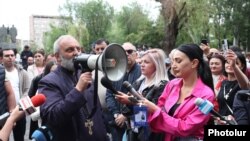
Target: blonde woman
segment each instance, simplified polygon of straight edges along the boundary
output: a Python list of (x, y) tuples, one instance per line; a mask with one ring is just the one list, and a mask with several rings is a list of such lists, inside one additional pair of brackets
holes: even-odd
[[(160, 49), (151, 49), (142, 54), (141, 59), (141, 72), (142, 76), (138, 78), (136, 82), (132, 86), (144, 97), (150, 101), (156, 104), (157, 104), (159, 98), (168, 80), (165, 63), (164, 62), (166, 56), (165, 55), (164, 51)], [(133, 109), (130, 108), (126, 111), (130, 111), (125, 114), (128, 115), (130, 123), (131, 129), (127, 129), (128, 134), (128, 138), (133, 139), (131, 140), (143, 141), (160, 140), (163, 136), (163, 134), (152, 133), (149, 129), (148, 127), (136, 126), (132, 126), (134, 125), (134, 121), (133, 117), (135, 116)], [(117, 95), (117, 99), (120, 100), (127, 100), (127, 104), (133, 104), (128, 101), (129, 96), (121, 92), (118, 92), (122, 95), (121, 96)]]

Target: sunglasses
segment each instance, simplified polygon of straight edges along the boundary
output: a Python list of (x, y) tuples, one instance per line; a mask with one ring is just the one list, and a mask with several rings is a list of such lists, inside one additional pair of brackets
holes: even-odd
[(134, 51), (135, 53), (135, 50), (130, 49), (128, 50), (124, 50), (128, 53), (127, 54), (131, 55)]

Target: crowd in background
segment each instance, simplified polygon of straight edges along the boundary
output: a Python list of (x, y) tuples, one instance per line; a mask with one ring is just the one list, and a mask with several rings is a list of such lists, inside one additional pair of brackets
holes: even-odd
[[(250, 125), (250, 96), (247, 94), (250, 87), (249, 78), (250, 63), (249, 56), (236, 46), (231, 46), (226, 52), (209, 46), (209, 44), (185, 44), (181, 45), (167, 54), (161, 49), (155, 48), (147, 48), (139, 49), (131, 43), (127, 42), (121, 45), (127, 56), (127, 69), (123, 77), (119, 81), (111, 82), (113, 87), (119, 92), (117, 93), (101, 85), (101, 78), (106, 76), (102, 71), (97, 71), (80, 73), (74, 67), (73, 58), (82, 52), (79, 42), (73, 37), (69, 35), (63, 35), (56, 40), (54, 46), (54, 54), (47, 54), (42, 48), (32, 52), (29, 46), (25, 45), (23, 50), (20, 54), (20, 60), (16, 57), (18, 53), (14, 49), (6, 48), (0, 51), (1, 73), (0, 77), (1, 81), (1, 95), (0, 99), (3, 103), (0, 110), (1, 114), (13, 111), (21, 98), (26, 95), (31, 97), (37, 94), (38, 92), (44, 94), (47, 98), (46, 102), (40, 107), (41, 123), (31, 121), (29, 138), (32, 139), (32, 133), (42, 125), (46, 126), (51, 129), (54, 136), (54, 140), (82, 140), (87, 138), (88, 140), (137, 141), (163, 140), (168, 141), (193, 140), (203, 140), (204, 134), (204, 126), (208, 124), (228, 124), (227, 122), (209, 115), (203, 114), (194, 103), (197, 97), (210, 101), (219, 114), (240, 125)], [(24, 137), (27, 123), (26, 118), (15, 118), (11, 123), (16, 122), (13, 128), (13, 136), (15, 141), (25, 141)], [(99, 39), (93, 44), (91, 54), (100, 55), (110, 43), (104, 39)], [(128, 89), (123, 85), (124, 81), (128, 81), (144, 99), (135, 98)], [(97, 100), (95, 96), (94, 81), (96, 73), (99, 77), (98, 82)], [(141, 111), (142, 113), (141, 118), (138, 122), (136, 118)], [(143, 116), (144, 108), (148, 109)]]

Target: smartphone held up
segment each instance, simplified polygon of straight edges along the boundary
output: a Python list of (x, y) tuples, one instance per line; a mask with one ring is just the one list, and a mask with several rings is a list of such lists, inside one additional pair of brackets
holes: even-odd
[(223, 41), (222, 48), (224, 57), (225, 55), (226, 57), (226, 54), (228, 50), (228, 44), (227, 39), (224, 39)]

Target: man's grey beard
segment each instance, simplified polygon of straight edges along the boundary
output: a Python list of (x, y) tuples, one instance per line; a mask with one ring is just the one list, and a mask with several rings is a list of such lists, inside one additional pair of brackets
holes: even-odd
[(61, 59), (61, 66), (65, 68), (70, 71), (75, 71), (73, 60), (73, 58), (71, 59), (67, 59), (62, 56), (60, 57)]

